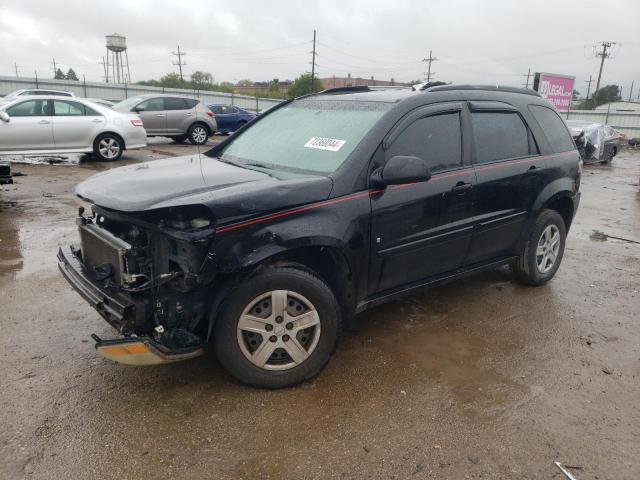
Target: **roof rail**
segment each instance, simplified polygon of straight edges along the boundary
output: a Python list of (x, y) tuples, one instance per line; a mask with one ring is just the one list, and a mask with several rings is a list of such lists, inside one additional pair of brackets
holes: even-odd
[(371, 91), (369, 87), (370, 86), (362, 85), (360, 86), (351, 86), (337, 87), (328, 89), (318, 92), (318, 94), (332, 94), (347, 93), (362, 92), (366, 92)]
[(494, 85), (442, 85), (428, 88), (424, 91), (429, 92), (456, 91), (456, 90), (497, 91), (502, 92), (526, 94), (541, 97), (538, 92), (531, 89), (515, 87)]

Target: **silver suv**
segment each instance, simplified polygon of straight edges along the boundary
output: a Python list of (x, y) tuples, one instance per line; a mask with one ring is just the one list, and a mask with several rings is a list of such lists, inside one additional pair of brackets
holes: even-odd
[(165, 94), (151, 94), (132, 97), (115, 104), (112, 108), (117, 111), (136, 113), (142, 120), (148, 136), (163, 136), (171, 138), (177, 142), (182, 142), (187, 139), (194, 145), (202, 145), (206, 143), (209, 137), (216, 131), (217, 127), (214, 115), (200, 100), (185, 96)]

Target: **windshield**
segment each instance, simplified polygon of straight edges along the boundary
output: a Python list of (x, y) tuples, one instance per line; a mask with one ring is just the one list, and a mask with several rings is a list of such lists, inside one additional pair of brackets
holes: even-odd
[(113, 105), (111, 108), (118, 111), (122, 112), (126, 112), (130, 111), (132, 107), (133, 107), (139, 103), (143, 100), (143, 98), (137, 97), (131, 97)]
[(232, 141), (220, 154), (220, 160), (243, 165), (263, 166), (266, 168), (300, 170), (327, 174), (336, 170), (344, 161), (371, 128), (391, 105), (384, 103), (310, 99), (293, 102), (271, 113), (256, 123)]

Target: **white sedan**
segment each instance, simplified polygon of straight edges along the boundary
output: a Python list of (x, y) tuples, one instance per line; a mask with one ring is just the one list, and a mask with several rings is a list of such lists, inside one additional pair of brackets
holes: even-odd
[(22, 154), (93, 153), (101, 160), (118, 160), (125, 149), (134, 149), (146, 146), (146, 133), (141, 119), (135, 114), (121, 113), (87, 100), (67, 97), (37, 95), (39, 96), (22, 96), (0, 107), (0, 154)]

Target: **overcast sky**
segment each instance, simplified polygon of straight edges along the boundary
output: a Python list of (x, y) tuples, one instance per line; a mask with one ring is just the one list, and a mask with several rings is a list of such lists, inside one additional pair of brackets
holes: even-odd
[(605, 63), (602, 85), (613, 83), (622, 85), (627, 96), (632, 79), (636, 81), (635, 92), (640, 92), (640, 0), (578, 1), (562, 0), (430, 0), (426, 1), (382, 0), (263, 1), (243, 0), (220, 2), (209, 0), (170, 1), (160, 0), (3, 0), (0, 12), (0, 75), (15, 75), (14, 62), (20, 76), (52, 76), (52, 57), (65, 71), (70, 67), (88, 80), (97, 81), (102, 74), (101, 58), (105, 53), (105, 35), (115, 32), (127, 36), (132, 81), (157, 78), (178, 68), (172, 65), (177, 43), (186, 53), (185, 75), (197, 70), (210, 71), (216, 81), (291, 79), (310, 69), (313, 29), (318, 30), (317, 71), (321, 77), (356, 75), (405, 81), (422, 79), (427, 66), (420, 62), (431, 49), (438, 60), (432, 66), (436, 80), (471, 83), (523, 84), (527, 70), (576, 75), (576, 88), (585, 94), (588, 75), (597, 76), (600, 59), (594, 58), (594, 44), (603, 40), (620, 42)]

